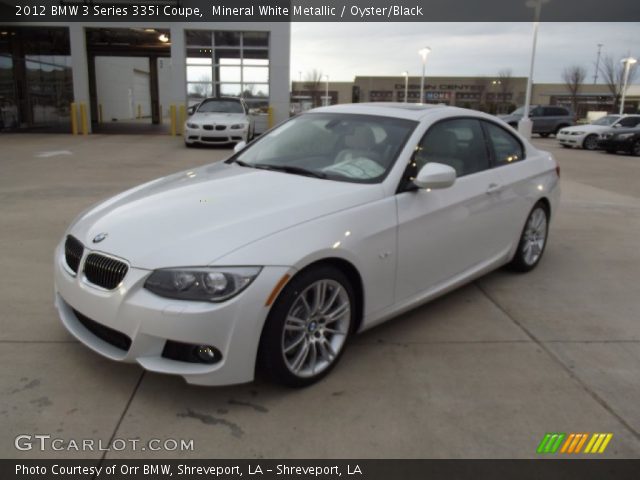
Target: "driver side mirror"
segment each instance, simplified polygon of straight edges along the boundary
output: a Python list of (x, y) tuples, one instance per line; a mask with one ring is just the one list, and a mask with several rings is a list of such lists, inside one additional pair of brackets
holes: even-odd
[(413, 182), (417, 186), (422, 189), (441, 189), (450, 187), (456, 181), (456, 171), (451, 166), (439, 163), (428, 163), (421, 168)]
[(246, 143), (245, 141), (241, 141), (237, 143), (236, 144), (233, 149), (235, 154), (236, 153), (237, 153), (244, 149), (246, 145)]

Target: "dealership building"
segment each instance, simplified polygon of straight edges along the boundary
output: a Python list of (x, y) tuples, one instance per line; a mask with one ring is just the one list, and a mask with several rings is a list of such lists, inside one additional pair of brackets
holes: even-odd
[(289, 116), (290, 23), (218, 23), (193, 22), (137, 23), (34, 23), (0, 24), (0, 131), (70, 131), (75, 121), (77, 129), (88, 132), (109, 131), (116, 126), (130, 130), (167, 131), (170, 123), (179, 130), (187, 106), (209, 96), (221, 95), (242, 96), (263, 122), (280, 122)]
[[(424, 83), (424, 103), (436, 103), (487, 111), (491, 113), (508, 113), (516, 107), (524, 104), (527, 84), (527, 77), (436, 77), (426, 76)], [(353, 82), (315, 83), (300, 81), (292, 81), (292, 110), (304, 110), (306, 106), (323, 104), (327, 95), (331, 103), (386, 102), (405, 102), (405, 89), (408, 102), (420, 102), (421, 77), (356, 76)], [(613, 111), (615, 99), (606, 85), (584, 83), (577, 96), (577, 118), (584, 117), (588, 111)], [(553, 105), (572, 106), (572, 99), (566, 85), (561, 83), (534, 83), (532, 89), (531, 104), (536, 105)], [(638, 112), (640, 102), (640, 85), (631, 85), (628, 89), (625, 104), (625, 113)]]

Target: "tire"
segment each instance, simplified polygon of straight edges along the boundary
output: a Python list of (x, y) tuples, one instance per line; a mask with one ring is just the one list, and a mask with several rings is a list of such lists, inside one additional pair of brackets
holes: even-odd
[(544, 138), (548, 138), (550, 135), (550, 133), (546, 132), (542, 132), (544, 133), (539, 133), (540, 137)]
[(565, 148), (569, 149), (573, 147), (569, 146), (571, 145), (561, 144), (562, 147)]
[(584, 139), (583, 144), (583, 149), (588, 150), (592, 151), (597, 149), (598, 147), (598, 136), (594, 134), (590, 134)]
[(259, 344), (257, 370), (265, 374), (271, 381), (290, 387), (305, 387), (318, 381), (330, 372), (338, 362), (347, 344), (352, 327), (355, 323), (356, 307), (354, 290), (347, 276), (338, 269), (330, 265), (319, 265), (303, 271), (294, 277), (285, 287), (278, 297), (269, 314)]
[(538, 202), (532, 209), (528, 216), (521, 234), (516, 252), (508, 267), (512, 270), (519, 272), (527, 272), (536, 267), (543, 255), (547, 243), (549, 219), (549, 213), (545, 204)]
[(640, 140), (636, 140), (632, 145), (630, 149), (630, 151), (631, 155), (636, 156), (640, 156)]

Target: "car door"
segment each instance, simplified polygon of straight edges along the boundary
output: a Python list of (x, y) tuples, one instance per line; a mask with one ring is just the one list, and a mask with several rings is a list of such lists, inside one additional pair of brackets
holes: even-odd
[(417, 189), (399, 192), (396, 196), (398, 215), (398, 262), (396, 288), (396, 301), (401, 301), (422, 292), (438, 287), (493, 258), (500, 250), (501, 217), (493, 209), (499, 204), (501, 187), (496, 174), (490, 167), (489, 153), (479, 120), (474, 118), (456, 118), (441, 121), (431, 126), (417, 146), (413, 159), (413, 175), (429, 161), (451, 165), (459, 176), (451, 187), (433, 190)]
[(535, 133), (543, 132), (547, 131), (548, 127), (547, 125), (548, 121), (544, 115), (544, 111), (543, 107), (536, 107), (531, 110), (530, 117), (532, 124), (532, 132)]

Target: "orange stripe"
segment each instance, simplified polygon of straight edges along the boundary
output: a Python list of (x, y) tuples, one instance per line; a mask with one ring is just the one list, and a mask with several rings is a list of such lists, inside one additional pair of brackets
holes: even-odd
[(277, 296), (280, 292), (289, 279), (291, 275), (285, 274), (279, 281), (275, 286), (268, 298), (265, 304), (265, 306), (271, 306), (271, 305), (275, 300)]
[(575, 434), (571, 433), (573, 434), (570, 434), (564, 443), (560, 452), (561, 453), (566, 453), (568, 447), (574, 438), (575, 436)]
[(580, 434), (576, 434), (574, 439), (570, 447), (569, 448), (568, 453), (573, 453), (576, 446), (580, 438)]
[(574, 453), (580, 453), (582, 448), (586, 441), (589, 435), (588, 433), (581, 433), (582, 437), (576, 448)]

